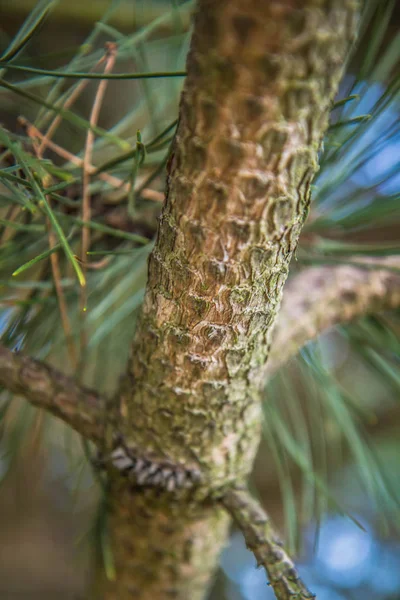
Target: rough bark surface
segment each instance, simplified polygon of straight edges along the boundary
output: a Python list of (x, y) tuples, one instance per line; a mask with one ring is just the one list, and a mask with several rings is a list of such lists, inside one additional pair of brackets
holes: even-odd
[(15, 394), (21, 394), (34, 405), (44, 409), (56, 416), (60, 417), (74, 429), (88, 438), (98, 442), (103, 440), (104, 432), (105, 401), (94, 391), (81, 387), (71, 378), (35, 359), (15, 353), (0, 344), (0, 386)]
[(155, 248), (150, 258), (147, 294), (132, 353), (131, 380), (134, 395), (125, 394), (121, 412), (136, 444), (179, 462), (199, 464), (211, 469), (215, 486), (247, 473), (254, 454), (253, 426), (259, 419), (257, 392), (260, 384), (260, 371), (269, 349), (269, 333), (280, 302), (282, 288), (310, 200), (310, 181), (317, 168), (317, 155), (354, 27), (355, 2), (335, 1), (270, 2), (227, 0), (219, 2), (202, 1), (198, 8), (191, 51), (188, 60), (188, 75), (181, 101), (179, 126), (169, 166), (168, 190)]
[[(180, 121), (170, 161), (166, 200), (159, 227), (157, 242), (150, 259), (147, 292), (133, 348), (129, 375), (124, 383), (120, 408), (122, 432), (137, 446), (160, 458), (201, 469), (207, 480), (190, 501), (180, 495), (137, 490), (132, 494), (120, 491), (118, 479), (113, 484), (112, 538), (117, 559), (117, 581), (109, 586), (107, 597), (122, 599), (201, 598), (224, 538), (228, 522), (217, 504), (199, 508), (228, 483), (243, 481), (250, 470), (259, 441), (261, 372), (269, 350), (271, 328), (279, 307), (283, 285), (310, 200), (310, 182), (317, 169), (317, 155), (346, 57), (354, 35), (358, 2), (346, 0), (316, 0), (265, 2), (250, 0), (199, 1), (187, 66), (188, 74), (181, 100)], [(166, 523), (172, 535), (158, 535)]]
[[(355, 31), (358, 3), (351, 0), (283, 0), (272, 2), (249, 0), (200, 0), (196, 14), (193, 37), (187, 65), (188, 74), (181, 100), (179, 125), (170, 160), (166, 199), (154, 251), (150, 259), (147, 292), (133, 347), (131, 366), (121, 392), (120, 413), (121, 431), (133, 444), (160, 459), (202, 470), (205, 480), (190, 498), (177, 492), (158, 494), (149, 490), (122, 491), (120, 481), (114, 478), (111, 489), (113, 546), (117, 562), (117, 581), (109, 586), (107, 598), (129, 599), (201, 598), (227, 531), (227, 521), (218, 504), (210, 502), (230, 483), (243, 481), (249, 473), (259, 441), (261, 374), (269, 350), (271, 329), (280, 304), (282, 289), (310, 200), (310, 182), (317, 169), (317, 156), (327, 123), (330, 108)], [(172, 535), (161, 534), (166, 525)]]
[(400, 306), (400, 259), (397, 255), (384, 258), (369, 257), (367, 258), (353, 257), (354, 264), (335, 266), (312, 267), (304, 270), (290, 280), (285, 288), (282, 304), (274, 331), (272, 347), (266, 370), (269, 377), (283, 364), (297, 353), (303, 346), (326, 330), (340, 323), (345, 323), (359, 316), (377, 313)]
[(160, 494), (151, 489), (127, 490), (124, 481), (120, 482), (114, 481), (111, 496), (109, 530), (113, 537), (113, 559), (115, 564), (116, 578), (114, 582), (106, 582), (105, 598), (115, 600), (135, 599), (167, 600), (171, 599), (202, 600), (212, 581), (212, 577), (221, 547), (228, 538), (229, 517), (225, 510), (210, 500), (195, 502), (189, 497), (173, 497), (167, 493)]
[(276, 534), (267, 516), (261, 507), (251, 496), (247, 490), (233, 489), (224, 497), (224, 504), (241, 530), (245, 538), (247, 547), (253, 552), (257, 561), (257, 566), (265, 568), (269, 582), (279, 600), (291, 600), (295, 599), (302, 600), (316, 598), (309, 592), (300, 579), (293, 563), (282, 547), (282, 543)]

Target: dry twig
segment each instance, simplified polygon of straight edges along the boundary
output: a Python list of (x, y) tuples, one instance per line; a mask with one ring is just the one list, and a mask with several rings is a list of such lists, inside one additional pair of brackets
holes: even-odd
[[(92, 129), (88, 129), (82, 167), (83, 171), (82, 216), (83, 222), (90, 222), (91, 218), (91, 201), (90, 186), (91, 176), (90, 169), (93, 149), (94, 135)], [(98, 86), (89, 120), (92, 127), (97, 125), (106, 89), (108, 84), (108, 80), (101, 80)], [(80, 307), (82, 314), (82, 323), (80, 343), (80, 361), (82, 362), (87, 344), (87, 334), (85, 328), (85, 323), (84, 314), (86, 310), (87, 296), (87, 291), (85, 286), (81, 286)], [(82, 230), (81, 251), (81, 258), (84, 275), (86, 270), (85, 266), (87, 253), (90, 247), (90, 227), (83, 226)], [(107, 48), (107, 55), (104, 73), (107, 74), (111, 72), (115, 64), (117, 47), (116, 44), (108, 43)]]
[[(68, 309), (64, 292), (61, 282), (61, 273), (58, 252), (53, 252), (50, 256), (50, 261), (54, 283), (63, 331), (65, 336), (68, 353), (71, 364), (75, 371), (77, 364), (77, 355), (70, 322), (68, 314)], [(32, 140), (33, 147), (37, 158), (40, 158), (40, 149), (37, 143), (36, 130), (26, 119), (20, 118), (19, 120), (26, 128), (27, 134)], [(49, 249), (53, 249), (57, 244), (56, 237), (50, 223), (50, 219), (46, 216), (46, 224), (48, 239)], [(51, 207), (51, 197), (46, 195), (47, 202)], [(45, 189), (47, 181), (43, 181), (43, 186)]]

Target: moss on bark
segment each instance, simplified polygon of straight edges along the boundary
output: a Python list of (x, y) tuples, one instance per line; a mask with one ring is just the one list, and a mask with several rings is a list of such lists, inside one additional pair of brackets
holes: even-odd
[(117, 564), (117, 581), (108, 588), (107, 598), (129, 599), (202, 598), (227, 535), (227, 519), (214, 499), (223, 487), (247, 478), (259, 443), (261, 374), (270, 348), (270, 337), (291, 259), (310, 203), (310, 183), (317, 169), (317, 157), (328, 120), (329, 111), (355, 31), (358, 3), (350, 0), (282, 0), (274, 2), (255, 0), (200, 0), (196, 14), (192, 43), (187, 64), (188, 74), (181, 100), (179, 125), (168, 167), (167, 193), (155, 248), (150, 258), (147, 291), (133, 346), (129, 373), (121, 390), (121, 432), (134, 444), (162, 460), (202, 469), (204, 484), (191, 495), (179, 492), (160, 495), (140, 487), (131, 493), (122, 482), (114, 480), (111, 496), (111, 529)]

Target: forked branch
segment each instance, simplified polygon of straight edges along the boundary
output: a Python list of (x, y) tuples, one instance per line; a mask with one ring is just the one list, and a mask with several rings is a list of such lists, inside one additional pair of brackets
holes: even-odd
[(279, 367), (296, 354), (306, 343), (337, 324), (344, 323), (359, 317), (400, 307), (400, 256), (389, 256), (384, 258), (368, 257), (353, 259), (351, 264), (335, 266), (310, 267), (303, 270), (289, 281), (284, 291), (282, 304), (274, 333), (270, 357), (266, 368), (268, 376), (272, 375)]
[(262, 566), (266, 572), (270, 583), (278, 600), (304, 600), (316, 597), (309, 592), (299, 576), (292, 561), (283, 548), (282, 543), (275, 532), (267, 515), (246, 489), (235, 488), (227, 492), (222, 502), (233, 518), (236, 524), (243, 534), (248, 548), (254, 553), (258, 566)]
[(46, 410), (61, 419), (87, 438), (97, 442), (103, 439), (105, 401), (94, 391), (79, 386), (74, 380), (42, 362), (11, 351), (7, 348), (0, 345), (0, 385), (9, 391), (22, 396), (32, 404)]

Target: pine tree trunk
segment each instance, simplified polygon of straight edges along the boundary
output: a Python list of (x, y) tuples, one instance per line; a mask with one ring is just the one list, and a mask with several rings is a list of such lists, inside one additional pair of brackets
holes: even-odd
[[(188, 74), (181, 100), (179, 125), (169, 164), (167, 192), (156, 244), (150, 259), (147, 291), (133, 346), (131, 364), (120, 395), (118, 407), (121, 433), (132, 442), (132, 453), (145, 448), (149, 464), (160, 465), (159, 471), (170, 491), (161, 492), (145, 486), (130, 487), (122, 477), (111, 476), (110, 505), (110, 529), (117, 574), (116, 581), (107, 583), (106, 599), (123, 600), (203, 599), (221, 550), (227, 539), (229, 520), (217, 501), (229, 485), (245, 481), (251, 469), (260, 438), (260, 389), (272, 331), (288, 269), (309, 206), (311, 181), (317, 169), (317, 156), (344, 63), (354, 36), (358, 3), (352, 0), (200, 0), (195, 18), (193, 38), (187, 64)], [(183, 480), (198, 481), (189, 489), (180, 487)]]

